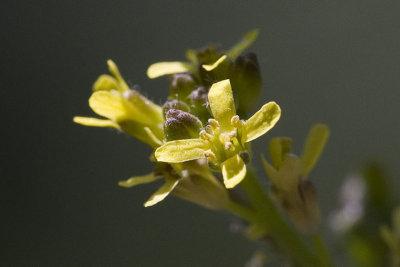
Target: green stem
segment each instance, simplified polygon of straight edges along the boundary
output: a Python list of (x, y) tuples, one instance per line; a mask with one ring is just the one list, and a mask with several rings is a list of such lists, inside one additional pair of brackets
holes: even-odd
[(265, 229), (282, 250), (286, 252), (289, 257), (300, 266), (308, 267), (313, 266), (318, 266), (318, 261), (310, 249), (297, 234), (283, 219), (271, 199), (266, 195), (255, 177), (252, 169), (248, 167), (246, 178), (242, 181), (241, 185), (248, 196), (253, 206), (256, 211), (258, 224), (265, 228)]
[(332, 263), (332, 261), (328, 250), (322, 238), (319, 234), (316, 234), (312, 236), (312, 241), (314, 245), (316, 253), (317, 256), (318, 254), (319, 261), (321, 266), (331, 267), (335, 266)]
[(240, 217), (249, 222), (257, 223), (258, 219), (255, 213), (251, 210), (246, 207), (245, 207), (230, 200), (227, 205), (226, 208), (227, 210)]

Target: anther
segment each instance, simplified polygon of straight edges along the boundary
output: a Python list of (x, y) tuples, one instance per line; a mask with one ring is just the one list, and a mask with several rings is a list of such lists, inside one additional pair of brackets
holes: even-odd
[(201, 130), (200, 133), (200, 138), (204, 140), (209, 140), (213, 137), (204, 130)]
[(237, 135), (236, 131), (231, 131), (233, 132), (228, 133), (229, 138), (232, 139), (236, 137), (237, 137)]
[(229, 150), (232, 146), (232, 143), (230, 142), (225, 142), (224, 145), (225, 150)]
[(212, 161), (216, 161), (216, 155), (210, 150), (208, 150), (204, 152), (204, 156), (208, 159)]
[(205, 130), (208, 134), (213, 135), (214, 133), (214, 132), (211, 125), (207, 125), (205, 128)]
[(220, 126), (217, 120), (213, 119), (209, 119), (208, 122), (209, 126), (210, 124), (212, 128), (215, 129), (216, 129)]
[(231, 120), (231, 125), (236, 128), (237, 128), (241, 127), (243, 123), (240, 119), (238, 115), (236, 115), (232, 117)]

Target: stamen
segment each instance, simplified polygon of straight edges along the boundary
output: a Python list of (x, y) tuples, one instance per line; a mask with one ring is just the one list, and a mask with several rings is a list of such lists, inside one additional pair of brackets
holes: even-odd
[(242, 147), (241, 146), (237, 138), (235, 137), (233, 138), (231, 139), (233, 140), (231, 140), (234, 145), (238, 147)]
[(211, 126), (214, 130), (220, 126), (217, 120), (213, 119), (209, 119), (208, 122), (209, 126), (210, 124)]
[(223, 143), (230, 142), (231, 140), (230, 136), (227, 134), (224, 133), (220, 135), (219, 138), (222, 144)]
[(232, 117), (231, 120), (231, 125), (236, 128), (240, 128), (241, 127), (243, 123), (240, 119), (238, 115), (236, 115)]
[(212, 161), (216, 161), (216, 155), (210, 150), (208, 150), (204, 152), (204, 156), (208, 159)]
[(225, 142), (224, 146), (225, 150), (229, 150), (232, 146), (232, 143), (230, 142)]
[(233, 132), (228, 133), (229, 138), (232, 139), (237, 137), (237, 135), (236, 131), (231, 131)]
[(213, 135), (214, 133), (214, 132), (211, 125), (207, 125), (205, 128), (205, 130), (208, 134)]
[(200, 132), (200, 138), (204, 140), (209, 140), (213, 137), (209, 134), (204, 130), (203, 130), (201, 131)]

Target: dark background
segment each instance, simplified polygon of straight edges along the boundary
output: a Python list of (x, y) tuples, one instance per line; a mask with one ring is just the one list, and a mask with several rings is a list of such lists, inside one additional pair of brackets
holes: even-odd
[[(258, 105), (271, 100), (278, 102), (283, 110), (281, 121), (268, 135), (256, 141), (255, 154), (266, 153), (269, 137), (282, 135), (294, 137), (295, 149), (299, 154), (305, 136), (313, 123), (324, 122), (331, 127), (331, 137), (319, 163), (310, 176), (317, 187), (325, 216), (337, 206), (337, 196), (342, 180), (368, 159), (378, 159), (399, 183), (399, 138), (400, 133), (398, 105), (400, 98), (400, 1), (351, 0), (331, 1), (206, 1), (3, 1), (0, 16), (2, 26), (1, 87), (2, 140), (1, 159), (1, 203), (2, 209), (0, 266), (243, 266), (256, 247), (240, 235), (231, 233), (229, 225), (235, 220), (228, 214), (212, 212), (171, 197), (153, 208), (145, 208), (141, 205), (160, 184), (143, 185), (130, 190), (117, 187), (118, 180), (150, 172), (152, 165), (147, 159), (151, 149), (138, 141), (106, 129), (88, 128), (73, 124), (73, 115), (93, 115), (87, 104), (93, 81), (101, 74), (107, 72), (106, 61), (109, 57), (115, 60), (125, 78), (131, 82), (140, 84), (144, 94), (160, 104), (166, 95), (166, 79), (148, 80), (144, 72), (151, 63), (164, 60), (183, 60), (185, 48), (198, 48), (210, 42), (219, 43), (228, 48), (250, 29), (260, 28), (260, 37), (250, 49), (258, 54), (264, 80), (262, 99)], [(327, 238), (332, 237), (325, 220), (322, 227)], [(256, 166), (261, 170), (260, 162), (256, 159)]]

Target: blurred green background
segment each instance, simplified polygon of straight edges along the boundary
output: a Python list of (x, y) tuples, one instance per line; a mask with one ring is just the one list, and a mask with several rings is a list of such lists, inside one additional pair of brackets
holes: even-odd
[[(89, 128), (72, 124), (73, 115), (93, 115), (87, 104), (92, 84), (99, 75), (107, 71), (106, 59), (115, 60), (125, 78), (132, 83), (140, 85), (143, 93), (159, 104), (167, 95), (167, 79), (148, 80), (145, 74), (149, 64), (164, 60), (183, 60), (185, 48), (199, 48), (209, 43), (217, 43), (228, 49), (249, 29), (260, 28), (260, 36), (250, 50), (258, 54), (264, 81), (261, 103), (274, 100), (283, 108), (281, 121), (268, 135), (257, 140), (254, 147), (255, 154), (267, 153), (268, 140), (273, 136), (289, 136), (293, 138), (295, 151), (300, 152), (304, 139), (313, 123), (321, 122), (330, 125), (331, 137), (319, 163), (311, 174), (311, 179), (317, 187), (324, 215), (328, 215), (337, 205), (339, 187), (344, 178), (368, 159), (378, 159), (393, 177), (399, 178), (400, 170), (399, 161), (400, 41), (400, 2), (383, 0), (299, 1), (70, 1), (2, 1), (0, 20), (2, 24), (1, 97), (3, 103), (0, 107), (2, 116), (1, 205), (4, 212), (0, 223), (2, 246), (1, 266), (243, 266), (257, 246), (240, 235), (231, 233), (230, 226), (236, 220), (228, 214), (209, 211), (171, 197), (155, 207), (145, 208), (141, 205), (159, 185), (154, 183), (128, 190), (117, 186), (118, 180), (150, 172), (152, 165), (148, 160), (150, 149), (138, 141), (106, 129)], [(261, 170), (260, 160), (255, 160), (265, 186), (268, 182)], [(325, 221), (322, 227), (327, 238), (332, 238)], [(400, 188), (398, 179), (393, 188)]]

